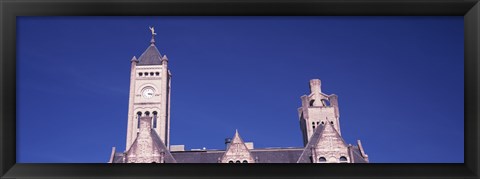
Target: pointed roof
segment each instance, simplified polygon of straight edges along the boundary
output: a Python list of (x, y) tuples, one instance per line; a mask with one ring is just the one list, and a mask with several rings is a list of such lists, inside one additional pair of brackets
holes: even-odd
[[(233, 139), (231, 141), (232, 144), (235, 143), (240, 143), (244, 145), (246, 147), (247, 147), (243, 140), (240, 136), (238, 130), (239, 129), (236, 129)], [(230, 148), (232, 145), (230, 145), (229, 147)]]
[(135, 61), (138, 62), (137, 58), (135, 57), (137, 56), (133, 56), (131, 60), (131, 61)]
[(138, 61), (137, 65), (161, 65), (162, 63), (162, 56), (154, 44), (153, 42), (142, 54), (138, 59), (139, 63)]
[(320, 142), (324, 140), (329, 140), (324, 136), (333, 134), (335, 137), (341, 139), (341, 142), (345, 147), (349, 147), (346, 143), (336, 130), (333, 125), (334, 124), (327, 123), (326, 124), (318, 126), (312, 136), (311, 136), (309, 141), (305, 147), (305, 148), (297, 162), (298, 163), (310, 163), (311, 161), (310, 157), (312, 156), (312, 152), (311, 148), (314, 147), (316, 148)]

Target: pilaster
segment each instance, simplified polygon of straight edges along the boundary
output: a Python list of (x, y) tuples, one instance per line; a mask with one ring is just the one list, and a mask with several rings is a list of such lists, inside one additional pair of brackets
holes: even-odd
[(135, 91), (135, 81), (136, 69), (136, 65), (138, 61), (135, 56), (134, 56), (131, 61), (131, 67), (130, 82), (129, 97), (128, 116), (127, 133), (126, 146), (125, 150), (129, 149), (133, 141), (133, 133), (136, 132), (136, 129), (134, 120), (135, 116), (133, 107)]

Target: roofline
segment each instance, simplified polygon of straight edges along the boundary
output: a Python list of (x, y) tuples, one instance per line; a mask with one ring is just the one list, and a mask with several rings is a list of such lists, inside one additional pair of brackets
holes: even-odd
[[(264, 148), (248, 149), (252, 152), (263, 151), (277, 151), (294, 150), (303, 150), (306, 148), (302, 147), (274, 147), (270, 148)], [(176, 151), (169, 151), (172, 153), (219, 153), (227, 151), (225, 150), (218, 149), (214, 149), (212, 150), (194, 150)]]

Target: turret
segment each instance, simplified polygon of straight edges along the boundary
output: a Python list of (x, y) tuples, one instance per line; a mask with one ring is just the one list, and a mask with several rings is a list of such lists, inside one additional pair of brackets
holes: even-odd
[(312, 79), (309, 83), (310, 90), (310, 94), (301, 96), (301, 102), (302, 106), (298, 110), (298, 114), (300, 122), (302, 133), (304, 140), (304, 145), (307, 143), (314, 132), (320, 125), (328, 123), (333, 125), (336, 131), (341, 135), (339, 121), (338, 102), (338, 98), (335, 94), (329, 95), (322, 93), (321, 88), (321, 83), (320, 79)]

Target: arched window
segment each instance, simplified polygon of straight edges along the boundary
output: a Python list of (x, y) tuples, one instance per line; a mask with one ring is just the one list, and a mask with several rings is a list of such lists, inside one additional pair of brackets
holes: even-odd
[(153, 128), (156, 128), (157, 126), (157, 111), (154, 111), (153, 114)]
[(244, 160), (243, 163), (248, 163), (248, 161), (246, 160)]
[(343, 163), (344, 163), (348, 162), (347, 158), (345, 156), (341, 156), (340, 158), (340, 162)]
[(143, 75), (148, 76), (148, 73), (146, 72), (143, 73), (145, 74)]
[(309, 106), (313, 106), (315, 101), (316, 100), (312, 100), (309, 102)]
[(158, 76), (159, 76), (159, 72), (156, 72), (155, 75)]
[(319, 160), (320, 163), (325, 163), (326, 162), (326, 158), (324, 157), (320, 157)]
[(143, 73), (140, 72), (139, 74), (138, 72), (139, 76), (143, 76)]
[(140, 128), (140, 118), (142, 114), (140, 111), (138, 112), (137, 113), (137, 128)]
[(231, 159), (228, 163), (234, 163)]
[(148, 112), (147, 110), (145, 113), (145, 116), (149, 116), (150, 114), (149, 110)]
[(235, 163), (241, 163), (238, 159)]
[(322, 101), (323, 106), (330, 106), (330, 104), (329, 100), (325, 99), (320, 100)]
[(151, 74), (149, 75), (154, 76), (154, 73), (152, 72), (149, 73)]

